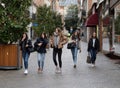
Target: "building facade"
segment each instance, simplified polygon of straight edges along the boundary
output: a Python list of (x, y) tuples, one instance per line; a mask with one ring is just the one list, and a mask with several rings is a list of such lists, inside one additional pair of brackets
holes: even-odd
[[(106, 38), (107, 37), (108, 37), (108, 41), (109, 51), (112, 51), (114, 48), (115, 41), (116, 39), (118, 40), (115, 33), (115, 21), (116, 17), (120, 14), (120, 0), (83, 0), (82, 7), (83, 5), (81, 20), (82, 20), (82, 24), (85, 26), (86, 26), (87, 33), (86, 31), (86, 33), (88, 37), (86, 38), (89, 38), (89, 34), (91, 34), (91, 32), (89, 31), (93, 30), (97, 32), (98, 36), (98, 37), (100, 40), (100, 44), (101, 52), (104, 48), (104, 41)], [(97, 21), (93, 20), (89, 21), (90, 18), (91, 20), (92, 16), (94, 16), (93, 19), (95, 18), (94, 13), (97, 13), (98, 15), (96, 19), (98, 19), (98, 24)], [(95, 21), (94, 26), (96, 22), (96, 26), (97, 27), (93, 27), (93, 25), (91, 26), (89, 25), (93, 24), (93, 21), (94, 23)], [(95, 5), (96, 3), (96, 7)]]

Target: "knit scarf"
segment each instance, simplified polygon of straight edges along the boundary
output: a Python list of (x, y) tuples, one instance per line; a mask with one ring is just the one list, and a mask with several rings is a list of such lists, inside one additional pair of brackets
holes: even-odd
[(59, 41), (60, 38), (58, 34), (54, 33), (54, 46), (57, 48)]

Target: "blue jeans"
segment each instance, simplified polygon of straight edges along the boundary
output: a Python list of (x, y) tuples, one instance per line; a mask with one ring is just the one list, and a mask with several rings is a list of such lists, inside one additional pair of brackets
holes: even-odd
[(25, 51), (24, 52), (23, 50), (22, 55), (24, 61), (24, 65), (25, 69), (28, 69), (28, 60), (30, 55), (31, 54)]
[(44, 65), (45, 55), (45, 53), (38, 53), (38, 67), (42, 69), (43, 69)]
[(73, 60), (73, 61), (76, 66), (77, 60), (78, 48), (76, 47), (71, 49)]
[(90, 51), (91, 57), (91, 63), (94, 64), (95, 64), (96, 59), (96, 55), (97, 53), (95, 49), (93, 47)]

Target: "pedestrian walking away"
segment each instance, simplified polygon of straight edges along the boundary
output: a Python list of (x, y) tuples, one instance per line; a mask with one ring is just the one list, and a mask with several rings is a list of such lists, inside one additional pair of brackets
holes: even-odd
[(93, 34), (88, 43), (88, 47), (87, 51), (89, 52), (91, 57), (91, 61), (92, 67), (95, 67), (96, 56), (99, 50), (99, 41), (97, 37), (96, 38), (96, 33), (94, 31)]
[(20, 38), (20, 44), (19, 42), (20, 46), (20, 47), (22, 51), (22, 55), (24, 63), (24, 67), (25, 69), (24, 74), (27, 75), (28, 73), (28, 61), (30, 54), (29, 48), (33, 47), (32, 46), (32, 44), (31, 40), (28, 40), (28, 36), (27, 33), (24, 33), (22, 36), (21, 40)]
[(46, 50), (47, 45), (48, 41), (47, 38), (46, 33), (42, 33), (39, 38), (38, 38), (34, 44), (35, 50), (37, 51), (38, 59), (38, 73), (42, 73), (43, 71), (44, 63)]
[(80, 40), (80, 36), (78, 30), (76, 30), (72, 35), (70, 39), (71, 44), (72, 43), (75, 43), (75, 46), (72, 48), (71, 49), (72, 56), (74, 65), (73, 67), (76, 68), (77, 62), (77, 57), (78, 51), (79, 49), (81, 53)]
[[(53, 60), (56, 67), (56, 73), (61, 73), (62, 67), (62, 61), (61, 57), (62, 55), (62, 51), (63, 45), (67, 43), (67, 41), (68, 41), (66, 36), (63, 35), (61, 29), (60, 28), (56, 28), (54, 33), (53, 34), (50, 39), (50, 44), (53, 49)], [(58, 61), (57, 63), (56, 56), (58, 53)], [(59, 61), (59, 65), (58, 67), (58, 63)]]

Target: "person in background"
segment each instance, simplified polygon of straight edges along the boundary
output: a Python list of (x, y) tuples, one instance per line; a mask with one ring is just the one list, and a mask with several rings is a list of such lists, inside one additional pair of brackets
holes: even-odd
[(97, 37), (96, 38), (96, 33), (94, 31), (93, 34), (88, 43), (88, 47), (87, 51), (89, 52), (91, 57), (91, 61), (92, 67), (95, 67), (96, 55), (99, 50), (99, 41)]
[(80, 44), (80, 36), (78, 30), (77, 30), (72, 34), (71, 38), (71, 42), (75, 43), (75, 47), (73, 48), (71, 48), (72, 57), (73, 57), (74, 66), (72, 67), (76, 68), (77, 61), (77, 57), (78, 51), (79, 49), (81, 53)]
[(84, 36), (84, 32), (81, 28), (81, 40), (83, 40)]
[[(53, 49), (53, 60), (56, 67), (56, 73), (61, 73), (62, 69), (62, 58), (61, 60), (62, 55), (62, 51), (63, 45), (67, 43), (68, 40), (66, 36), (63, 35), (61, 29), (60, 28), (56, 28), (55, 31), (52, 36), (50, 40), (50, 44)], [(58, 53), (58, 61), (57, 63), (56, 56)], [(59, 62), (59, 66), (58, 64)]]
[(20, 40), (20, 47), (22, 51), (22, 55), (24, 62), (24, 67), (25, 69), (24, 74), (27, 75), (28, 73), (28, 60), (30, 55), (30, 51), (27, 49), (30, 47), (32, 47), (32, 43), (29, 39), (28, 41), (28, 37), (27, 33), (23, 33), (22, 38)]
[(70, 37), (73, 33), (73, 27), (71, 26), (69, 31), (70, 35)]
[(43, 71), (44, 63), (45, 57), (46, 49), (48, 42), (47, 38), (46, 33), (43, 32), (40, 36), (36, 41), (34, 44), (34, 45), (36, 48), (36, 49), (38, 56), (38, 73), (42, 73)]

